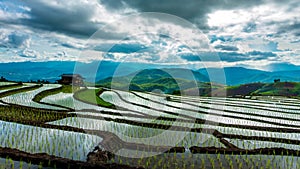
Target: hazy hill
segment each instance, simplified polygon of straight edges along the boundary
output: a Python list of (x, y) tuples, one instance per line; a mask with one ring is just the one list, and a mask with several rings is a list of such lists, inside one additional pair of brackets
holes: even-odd
[(281, 82), (277, 83), (273, 83), (265, 84), (264, 86), (253, 92), (251, 93), (254, 95), (272, 95), (289, 96), (300, 96), (300, 83), (294, 82)]
[[(252, 83), (240, 85), (223, 87), (224, 88), (219, 88), (213, 91), (213, 96), (245, 96), (249, 95), (260, 96), (300, 96), (300, 83), (298, 82), (278, 82), (274, 83)], [(225, 95), (223, 94), (226, 93)]]
[[(159, 90), (165, 93), (178, 94), (194, 95), (209, 96), (235, 96), (258, 95), (269, 95), (292, 96), (300, 96), (300, 82), (278, 82), (264, 83), (260, 82), (254, 83), (249, 83), (238, 85), (230, 86), (226, 86), (219, 84), (209, 82), (207, 77), (198, 72), (192, 71), (185, 69), (146, 69), (141, 71), (140, 71), (124, 76), (103, 79), (97, 82), (97, 86), (103, 86), (109, 88), (119, 89), (124, 90), (147, 91)], [(244, 75), (249, 79), (258, 78), (265, 78), (276, 77), (269, 75), (265, 75), (263, 71), (250, 70), (237, 68), (226, 68), (227, 73), (230, 71), (234, 72), (234, 70), (242, 70), (249, 73)], [(235, 74), (240, 76), (238, 77), (243, 78), (240, 72)], [(258, 72), (263, 73), (256, 75), (252, 72)], [(190, 76), (186, 76), (189, 72)], [(193, 80), (197, 78), (197, 81)]]
[[(212, 76), (213, 79), (217, 79), (216, 80), (215, 82), (218, 83), (230, 85), (244, 84), (254, 82), (265, 81), (265, 79), (269, 78), (269, 72), (258, 70), (252, 69), (248, 69), (241, 67), (225, 67), (224, 69), (222, 68), (215, 68), (199, 69), (198, 71), (204, 75), (208, 76), (206, 77)], [(225, 79), (224, 80), (220, 77), (225, 75)], [(219, 77), (221, 78), (216, 78)]]
[(194, 89), (199, 90), (199, 88), (210, 88), (210, 84), (206, 82), (210, 79), (203, 75), (198, 72), (185, 69), (167, 68), (169, 69), (147, 69), (140, 71), (135, 72), (126, 76), (117, 77), (111, 78), (113, 77), (103, 79), (97, 82), (97, 85), (106, 87), (126, 90), (147, 91), (160, 90), (166, 93), (171, 93), (188, 90)]
[(4, 63), (0, 63), (0, 76), (2, 76), (9, 80), (16, 81), (22, 81), (24, 82), (32, 80), (47, 80), (51, 82), (54, 82), (59, 79), (59, 75), (66, 73), (78, 73), (82, 75), (87, 81), (92, 82), (109, 77), (114, 76), (123, 76), (134, 72), (140, 70), (147, 68), (151, 68), (162, 67), (161, 65), (145, 64), (141, 63), (122, 63), (106, 61), (95, 61), (90, 63), (86, 63), (70, 61), (51, 61), (47, 62), (26, 62)]
[[(85, 63), (66, 61), (52, 61), (48, 62), (30, 62), (8, 63), (0, 63), (0, 76), (2, 76), (9, 80), (18, 81), (43, 80), (47, 80), (51, 82), (54, 82), (60, 78), (59, 75), (66, 73), (79, 73), (89, 82), (93, 82), (106, 79), (113, 76), (115, 77), (131, 75), (145, 69), (161, 69), (165, 71), (179, 79), (204, 82), (209, 82), (209, 73), (212, 81), (218, 84), (225, 84), (231, 86), (252, 83), (272, 83), (274, 79), (281, 79), (282, 82), (300, 82), (300, 67), (295, 65), (287, 64), (272, 64), (268, 66), (269, 70), (274, 70), (271, 72), (252, 69), (248, 69), (241, 67), (237, 67), (213, 68), (194, 70), (193, 71), (186, 69), (179, 68), (173, 65), (161, 65), (141, 63), (128, 63), (126, 62), (122, 63), (106, 61), (96, 61), (89, 63)], [(222, 78), (221, 74), (225, 74), (225, 78)], [(153, 71), (151, 77), (156, 73)], [(144, 72), (145, 77), (148, 72)], [(162, 80), (159, 84), (163, 84)]]
[[(252, 69), (248, 69), (241, 67), (225, 67), (224, 69), (220, 68), (216, 68), (200, 69), (198, 70), (200, 73), (209, 77), (208, 74), (212, 75), (210, 76), (216, 76), (212, 79), (217, 79), (213, 82), (225, 84), (224, 83), (224, 81), (225, 81), (227, 85), (235, 85), (253, 83), (272, 83), (275, 79), (279, 79), (283, 82), (287, 81), (288, 82), (300, 82), (300, 70), (279, 71), (271, 72)], [(225, 80), (222, 80), (222, 78), (215, 78), (222, 75), (223, 72), (223, 77), (225, 74)]]

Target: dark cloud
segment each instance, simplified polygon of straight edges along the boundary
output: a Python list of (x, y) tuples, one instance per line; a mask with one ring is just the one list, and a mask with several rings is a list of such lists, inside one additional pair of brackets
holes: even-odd
[(77, 47), (71, 44), (67, 43), (62, 43), (61, 46), (73, 49), (79, 49)]
[(269, 34), (267, 35), (268, 37), (277, 38), (281, 38), (287, 35), (290, 35), (298, 37), (300, 36), (300, 23), (299, 18), (294, 18), (287, 19), (279, 21), (275, 21), (271, 20), (265, 23), (265, 27), (269, 27), (271, 26), (275, 27), (275, 31), (276, 33)]
[(58, 40), (58, 43), (53, 45), (55, 47), (57, 47), (59, 45), (63, 47), (69, 48), (72, 49), (83, 50), (87, 48), (87, 46), (86, 48), (83, 44), (79, 43), (78, 44), (70, 42), (59, 42)]
[(222, 61), (233, 62), (251, 60), (257, 60), (268, 59), (268, 58), (277, 56), (277, 55), (271, 52), (252, 51), (250, 52), (245, 53), (233, 52), (219, 52), (215, 53), (207, 52), (200, 52), (199, 55), (187, 54), (185, 54), (181, 55), (181, 58), (189, 61), (211, 61), (215, 62)]
[(219, 49), (227, 51), (238, 51), (239, 49), (238, 48), (234, 46), (224, 45), (219, 45), (215, 46), (215, 49)]
[(243, 29), (244, 32), (250, 33), (256, 31), (256, 26), (257, 26), (254, 22), (251, 22), (247, 23), (245, 27)]
[(233, 36), (223, 36), (211, 35), (210, 37), (209, 35), (210, 43), (213, 43), (217, 41), (225, 42), (229, 42), (238, 41), (242, 40), (242, 38), (233, 38)]
[(141, 44), (136, 44), (132, 43), (134, 44), (106, 44), (100, 45), (95, 47), (94, 50), (106, 52), (113, 53), (125, 53), (129, 54), (130, 53), (134, 53), (147, 50), (147, 47)]
[(270, 52), (264, 52), (253, 50), (255, 51), (247, 52), (247, 55), (254, 56), (269, 57), (273, 57), (278, 56), (274, 53)]
[(207, 52), (202, 52), (198, 54), (200, 55), (193, 55), (187, 54), (181, 55), (181, 59), (182, 58), (189, 61), (207, 61), (216, 62), (223, 61), (232, 62), (244, 60), (248, 60), (251, 59), (244, 54), (235, 52), (219, 52), (215, 53)]
[(57, 58), (62, 58), (67, 57), (67, 53), (64, 51), (62, 51), (57, 53), (53, 56)]
[(102, 56), (106, 59), (112, 60), (115, 60), (115, 56), (111, 53), (107, 53)]
[(22, 19), (22, 23), (31, 27), (39, 28), (45, 30), (63, 32), (67, 34), (89, 36), (97, 30), (99, 26), (90, 20), (95, 15), (95, 7), (91, 4), (85, 4), (81, 3), (75, 4), (78, 2), (71, 3), (67, 1), (63, 1), (59, 2), (54, 1), (51, 3), (46, 1), (42, 1), (26, 0), (23, 4), (30, 8), (30, 11), (28, 12), (29, 18)]
[(19, 32), (13, 32), (7, 35), (2, 35), (5, 36), (6, 36), (5, 39), (0, 40), (0, 46), (12, 48), (26, 48), (30, 47), (30, 42), (31, 38), (27, 35), (18, 33)]
[[(106, 23), (97, 23), (92, 21), (93, 17), (103, 18), (106, 16), (97, 16), (96, 14), (97, 4), (93, 3), (87, 3), (83, 1), (78, 1), (56, 0), (52, 1), (40, 0), (39, 1), (33, 0), (28, 0), (20, 2), (24, 6), (31, 9), (25, 12), (28, 18), (19, 19), (18, 21), (13, 20), (5, 21), (6, 23), (26, 25), (30, 27), (38, 28), (44, 30), (61, 32), (73, 36), (90, 36), (102, 26)], [(124, 1), (122, 0), (98, 0), (99, 6), (104, 5), (109, 11), (113, 11), (121, 14), (125, 8), (131, 8), (141, 12), (159, 12), (171, 14), (181, 17), (188, 20), (197, 25), (202, 29), (208, 29), (207, 24), (207, 14), (214, 11), (219, 10), (248, 8), (252, 6), (258, 5), (263, 3), (263, 0), (254, 0), (252, 1), (244, 0), (192, 0), (184, 3), (179, 0), (166, 1), (156, 0), (147, 1), (135, 0)], [(108, 39), (113, 39), (121, 37), (116, 33), (105, 32), (97, 34), (99, 38)]]
[(210, 43), (215, 43), (213, 42), (220, 41), (225, 42), (225, 40), (226, 42), (225, 37), (221, 36), (219, 37), (215, 35), (212, 35), (210, 38)]
[[(27, 27), (32, 29), (37, 33), (44, 33), (43, 31), (57, 32), (61, 33), (78, 38), (86, 38), (92, 36), (97, 30), (97, 38), (108, 39), (117, 39), (124, 38), (124, 34), (111, 30), (99, 30), (103, 26), (112, 21), (105, 18), (111, 13), (104, 12), (106, 15), (102, 15), (96, 12), (106, 9), (101, 9), (101, 5), (96, 1), (83, 1), (85, 0), (78, 1), (56, 0), (51, 1), (41, 0), (37, 1), (33, 0), (27, 0), (25, 1), (17, 1), (13, 8), (18, 8), (19, 6), (23, 6), (29, 9), (21, 12), (27, 17), (16, 18), (12, 19), (4, 19), (0, 17), (0, 26), (17, 25), (27, 26)], [(5, 11), (5, 13), (13, 13), (11, 12)], [(100, 20), (95, 21), (96, 18)], [(41, 32), (38, 30), (42, 30)]]
[(279, 34), (286, 33), (291, 33), (295, 36), (300, 36), (300, 23), (299, 21), (291, 23), (292, 22), (288, 21), (280, 27), (278, 28), (278, 32)]
[(224, 9), (224, 10), (228, 9), (247, 8), (252, 6), (261, 4), (263, 0), (254, 0), (252, 1), (246, 0), (193, 0), (182, 2), (184, 1), (178, 0), (167, 1), (157, 0), (146, 1), (136, 0), (130, 0), (126, 1), (120, 0), (101, 0), (101, 3), (110, 9), (115, 10), (119, 10), (127, 6), (136, 9), (141, 12), (158, 12), (172, 14), (183, 18), (193, 22), (197, 24), (201, 29), (207, 29), (207, 14), (215, 10)]
[(22, 46), (29, 47), (29, 45), (30, 37), (27, 35), (20, 34), (16, 33), (11, 33), (13, 34), (8, 35), (8, 40), (9, 40), (8, 42), (14, 47), (20, 47)]
[(218, 52), (218, 56), (220, 57), (221, 61), (233, 62), (240, 61), (248, 60), (252, 60), (251, 57), (247, 56), (246, 54), (235, 52)]

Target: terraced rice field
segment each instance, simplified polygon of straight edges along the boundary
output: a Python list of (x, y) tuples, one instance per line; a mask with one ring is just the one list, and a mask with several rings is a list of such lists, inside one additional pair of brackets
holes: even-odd
[[(253, 99), (176, 96), (153, 93), (132, 92), (106, 89), (99, 92), (90, 92), (98, 89), (81, 89), (95, 94), (90, 96), (102, 102), (89, 102), (90, 99), (74, 97), (74, 93), (65, 93), (61, 86), (56, 84), (27, 84), (8, 86), (13, 83), (0, 83), (0, 106), (1, 110), (0, 119), (1, 132), (0, 139), (1, 148), (10, 150), (14, 149), (31, 154), (40, 153), (77, 161), (86, 161), (88, 153), (92, 151), (97, 146), (116, 155), (107, 163), (127, 164), (133, 166), (141, 166), (145, 168), (262, 168), (299, 168), (300, 162), (299, 154), (300, 148), (300, 100), (281, 97), (260, 97)], [(2, 154), (1, 166), (23, 166), (27, 168), (35, 168), (39, 166), (47, 167), (47, 164), (31, 164), (28, 160), (23, 162)], [(36, 96), (42, 92), (48, 93), (37, 101)], [(102, 107), (100, 103), (111, 103), (111, 107)]]

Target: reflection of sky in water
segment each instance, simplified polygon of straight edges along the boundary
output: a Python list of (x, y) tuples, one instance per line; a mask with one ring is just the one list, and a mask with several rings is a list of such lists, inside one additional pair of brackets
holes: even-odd
[[(45, 169), (52, 169), (54, 168), (46, 167), (42, 167), (38, 165), (30, 164), (23, 161), (21, 163), (20, 161), (8, 160), (4, 158), (0, 158), (0, 168), (3, 169), (7, 169), (20, 168), (22, 167), (24, 169), (42, 169), (40, 168)], [(12, 164), (13, 162), (13, 166), (12, 168)]]
[[(136, 126), (128, 124), (122, 123), (117, 123), (110, 121), (100, 120), (88, 118), (72, 117), (48, 123), (49, 124), (67, 126), (78, 127), (87, 130), (96, 130), (109, 132), (114, 134), (118, 136), (122, 140), (126, 142), (133, 143), (150, 145), (157, 146), (180, 146), (188, 148), (192, 146), (209, 147), (213, 146), (218, 147), (223, 147), (223, 144), (220, 143), (218, 139), (214, 137), (210, 134), (200, 133), (194, 133), (186, 131), (177, 131), (158, 129)], [(130, 120), (137, 120), (133, 119), (127, 118)]]
[(77, 160), (85, 161), (89, 152), (93, 150), (95, 146), (102, 141), (102, 138), (85, 134), (73, 132), (54, 129), (48, 129), (44, 128), (25, 125), (0, 121), (1, 130), (0, 133), (0, 143), (1, 147), (17, 148), (18, 149), (30, 153), (48, 153), (46, 154)]

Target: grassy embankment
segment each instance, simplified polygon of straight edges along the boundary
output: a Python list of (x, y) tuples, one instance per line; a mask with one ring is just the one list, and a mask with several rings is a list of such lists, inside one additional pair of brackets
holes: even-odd
[(61, 92), (64, 93), (72, 93), (73, 88), (72, 87), (71, 85), (62, 85), (62, 86), (57, 88), (46, 90), (41, 92), (36, 95), (35, 96), (33, 99), (33, 101), (38, 102), (39, 102), (44, 98), (48, 96), (57, 94)]
[(47, 105), (54, 106), (66, 109), (70, 111), (74, 111), (74, 109), (70, 107), (63, 106), (59, 104), (53, 103), (47, 103), (40, 101), (44, 98), (48, 96), (54, 95), (60, 93), (72, 93), (77, 91), (81, 89), (78, 87), (74, 87), (70, 85), (62, 85), (62, 86), (57, 88), (46, 90), (41, 92), (36, 95), (35, 96), (32, 100), (38, 103)]
[(76, 99), (86, 103), (100, 106), (110, 108), (115, 108), (115, 105), (114, 105), (110, 103), (105, 101), (98, 96), (105, 90), (102, 88), (98, 88), (100, 89), (86, 89), (80, 90), (76, 92), (75, 91), (74, 98)]

